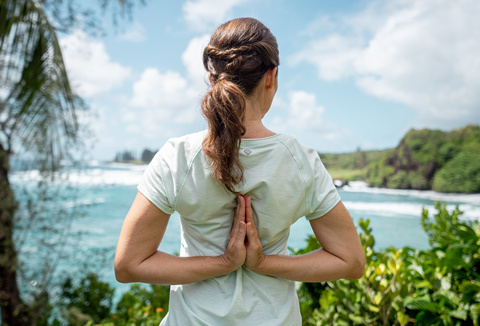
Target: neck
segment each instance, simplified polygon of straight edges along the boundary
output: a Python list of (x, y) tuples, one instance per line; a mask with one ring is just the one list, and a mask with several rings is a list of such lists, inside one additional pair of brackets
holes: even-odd
[(260, 103), (253, 103), (247, 100), (246, 107), (244, 124), (246, 129), (245, 135), (241, 138), (262, 138), (271, 136), (275, 135), (275, 133), (266, 128), (263, 124), (262, 120), (264, 113), (262, 112)]

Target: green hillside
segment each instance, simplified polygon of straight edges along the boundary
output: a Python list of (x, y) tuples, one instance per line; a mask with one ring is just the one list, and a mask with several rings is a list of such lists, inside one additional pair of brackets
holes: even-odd
[(329, 154), (320, 154), (322, 161), (333, 179), (341, 179), (346, 181), (357, 180), (366, 180), (367, 166), (372, 163), (378, 161), (385, 156), (388, 150), (362, 151), (358, 150), (353, 153)]
[(466, 127), (448, 132), (427, 129), (417, 130), (410, 130), (400, 142), (396, 148), (389, 151), (377, 161), (369, 164), (367, 168), (366, 179), (371, 186), (405, 189), (433, 190), (443, 192), (476, 193), (480, 192), (480, 127), (476, 125), (470, 125)]
[(480, 125), (470, 125), (463, 128), (448, 132), (427, 129), (417, 130), (412, 129), (404, 137), (396, 148), (376, 151), (357, 151), (352, 153), (332, 154), (319, 154), (323, 162), (333, 179), (341, 179), (345, 181), (364, 180), (368, 182), (370, 186), (403, 189), (434, 190), (440, 192), (480, 193)]

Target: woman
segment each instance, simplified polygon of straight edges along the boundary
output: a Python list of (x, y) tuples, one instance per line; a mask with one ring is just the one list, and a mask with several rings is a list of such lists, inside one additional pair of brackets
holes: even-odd
[[(364, 255), (355, 227), (317, 153), (299, 143), (295, 138), (270, 131), (262, 123), (262, 119), (269, 109), (277, 89), (278, 49), (276, 39), (264, 25), (255, 19), (241, 17), (218, 27), (204, 51), (203, 60), (211, 85), (201, 104), (208, 126), (207, 131), (169, 140), (151, 162), (138, 189), (138, 193), (126, 218), (120, 236), (115, 259), (116, 278), (121, 282), (140, 282), (171, 285), (169, 313), (160, 325), (302, 325), (294, 281), (320, 282), (345, 278), (358, 278), (363, 275)], [(308, 219), (316, 236), (323, 248), (305, 255), (289, 256), (287, 246), (290, 226), (303, 215)], [(157, 250), (165, 231), (170, 216), (175, 210), (180, 214), (182, 228), (180, 257), (174, 256)]]

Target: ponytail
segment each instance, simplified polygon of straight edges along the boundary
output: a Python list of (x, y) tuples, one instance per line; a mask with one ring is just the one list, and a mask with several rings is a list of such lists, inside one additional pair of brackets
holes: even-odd
[(202, 112), (208, 124), (208, 132), (203, 142), (203, 151), (206, 157), (210, 159), (214, 177), (225, 185), (230, 192), (237, 194), (234, 187), (244, 180), (243, 167), (239, 158), (239, 150), (242, 137), (246, 131), (244, 123), (247, 97), (251, 95), (265, 74), (270, 69), (279, 65), (278, 45), (275, 38), (267, 27), (257, 20), (250, 18), (239, 18), (225, 23), (216, 29), (203, 53), (203, 64), (208, 72), (212, 87), (204, 97), (201, 104)]
[(243, 168), (238, 156), (241, 138), (245, 133), (244, 119), (245, 113), (246, 99), (244, 94), (240, 88), (232, 82), (225, 79), (222, 79), (215, 84), (204, 97), (201, 105), (203, 114), (208, 124), (208, 133), (203, 142), (203, 150), (206, 156), (210, 158), (213, 169), (213, 176), (218, 180), (223, 183), (228, 190), (233, 193), (237, 193), (234, 189), (234, 185), (243, 181)]

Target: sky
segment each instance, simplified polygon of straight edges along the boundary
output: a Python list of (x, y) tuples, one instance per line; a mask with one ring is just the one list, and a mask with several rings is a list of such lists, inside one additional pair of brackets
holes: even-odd
[(145, 147), (157, 151), (168, 139), (205, 129), (206, 124), (201, 115), (200, 102), (207, 89), (207, 77), (202, 62), (202, 52), (215, 28), (228, 20), (239, 17), (253, 17), (264, 23), (277, 38), (280, 52), (279, 87), (271, 108), (264, 119), (264, 124), (274, 132), (293, 135), (305, 144), (322, 153), (336, 153), (390, 148), (395, 147), (408, 130), (426, 128), (449, 130), (480, 122), (480, 0), (356, 0), (319, 1), (295, 0), (203, 0), (169, 1), (151, 1), (133, 11), (132, 19), (121, 21), (115, 29), (106, 13), (103, 36), (94, 36), (79, 29), (59, 38), (67, 68), (74, 88), (85, 100), (90, 109), (79, 114), (80, 122), (88, 128), (85, 159), (112, 161), (118, 151), (130, 150), (139, 156)]

